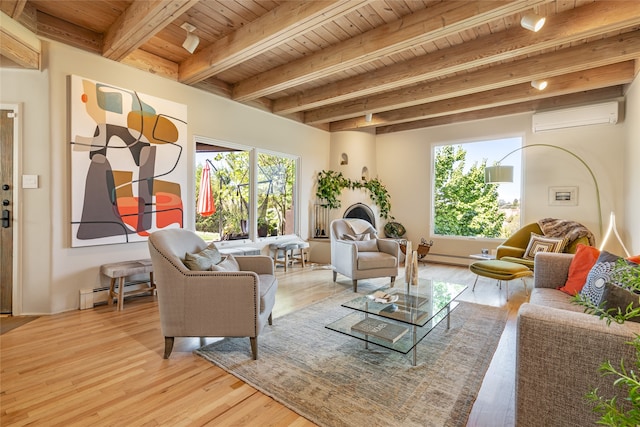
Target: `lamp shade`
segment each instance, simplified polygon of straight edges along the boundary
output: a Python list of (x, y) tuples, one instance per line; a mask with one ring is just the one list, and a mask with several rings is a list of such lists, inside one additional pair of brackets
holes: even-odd
[(485, 167), (485, 183), (498, 183), (513, 182), (513, 166), (506, 166), (496, 165), (498, 166)]

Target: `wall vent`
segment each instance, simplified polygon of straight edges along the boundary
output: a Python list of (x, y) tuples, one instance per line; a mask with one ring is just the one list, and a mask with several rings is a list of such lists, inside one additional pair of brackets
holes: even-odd
[(599, 124), (615, 124), (618, 120), (618, 101), (612, 101), (603, 103), (564, 109), (533, 114), (532, 123), (533, 132), (567, 128)]

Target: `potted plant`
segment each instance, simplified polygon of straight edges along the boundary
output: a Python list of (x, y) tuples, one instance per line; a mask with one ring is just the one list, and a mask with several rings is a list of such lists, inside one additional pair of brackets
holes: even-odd
[(385, 237), (397, 239), (400, 238), (406, 234), (406, 230), (404, 226), (398, 222), (390, 221), (385, 224), (384, 229)]
[[(631, 427), (640, 425), (640, 378), (637, 373), (640, 369), (640, 336), (636, 335), (635, 339), (628, 344), (635, 347), (636, 360), (634, 361), (635, 369), (626, 366), (624, 361), (620, 361), (620, 368), (614, 367), (610, 361), (603, 362), (599, 370), (604, 375), (610, 375), (615, 378), (614, 383), (626, 396), (619, 396), (607, 397), (599, 395), (597, 389), (593, 390), (587, 394), (587, 398), (594, 403), (594, 411), (602, 416), (598, 424), (613, 426), (627, 426)], [(621, 323), (632, 320), (637, 322), (640, 317), (640, 266), (628, 263), (622, 259), (618, 259), (614, 270), (611, 275), (612, 282), (618, 283), (632, 293), (638, 295), (632, 297), (633, 301), (623, 308), (612, 308), (607, 310), (602, 306), (596, 306), (581, 294), (577, 294), (573, 301), (584, 306), (586, 312), (598, 315), (609, 324), (612, 322)], [(631, 403), (631, 409), (627, 409), (619, 401)]]
[(391, 209), (390, 196), (385, 186), (376, 178), (370, 180), (354, 181), (344, 177), (341, 172), (327, 171), (318, 172), (318, 178), (316, 196), (324, 201), (323, 205), (330, 209), (335, 209), (341, 207), (340, 196), (342, 190), (346, 188), (353, 189), (367, 189), (371, 199), (374, 204), (378, 206), (381, 218), (391, 220), (395, 219), (390, 214)]
[(330, 209), (335, 209), (340, 207), (340, 202), (339, 197), (342, 190), (349, 187), (349, 180), (345, 178), (341, 172), (327, 171), (322, 170), (318, 175), (316, 196), (324, 201), (324, 205)]
[(258, 236), (261, 237), (266, 237), (269, 233), (269, 223), (266, 218), (262, 217), (260, 217), (257, 222), (258, 232)]

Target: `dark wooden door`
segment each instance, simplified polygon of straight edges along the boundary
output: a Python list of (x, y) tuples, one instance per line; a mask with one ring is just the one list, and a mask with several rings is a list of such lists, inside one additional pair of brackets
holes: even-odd
[(0, 208), (2, 212), (2, 224), (0, 228), (0, 314), (12, 314), (13, 272), (13, 169), (14, 110), (0, 110)]

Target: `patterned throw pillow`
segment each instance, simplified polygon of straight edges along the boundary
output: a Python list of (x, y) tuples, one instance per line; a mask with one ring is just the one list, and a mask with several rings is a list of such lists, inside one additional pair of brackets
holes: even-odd
[(195, 271), (205, 271), (210, 269), (212, 265), (217, 264), (221, 261), (221, 255), (215, 245), (212, 242), (208, 247), (197, 253), (186, 253), (183, 262), (188, 269)]
[(537, 252), (548, 252), (561, 253), (567, 242), (567, 238), (553, 238), (542, 236), (532, 232), (527, 248), (522, 258), (533, 260)]
[[(598, 306), (604, 301), (603, 296), (607, 283), (617, 284), (612, 278), (612, 274), (615, 269), (616, 264), (621, 257), (610, 253), (606, 251), (602, 251), (596, 263), (592, 268), (588, 275), (585, 285), (580, 292), (581, 294), (595, 305)], [(636, 264), (629, 261), (625, 261), (631, 264), (636, 265)]]

